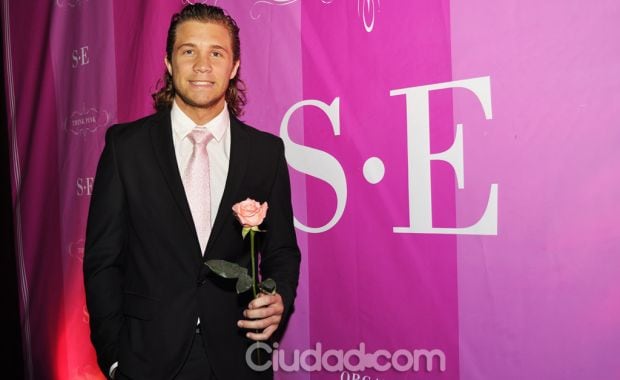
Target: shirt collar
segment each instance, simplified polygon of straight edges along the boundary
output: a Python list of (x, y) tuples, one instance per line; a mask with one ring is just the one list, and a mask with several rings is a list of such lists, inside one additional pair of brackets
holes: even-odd
[(204, 127), (211, 133), (217, 142), (221, 141), (230, 125), (230, 115), (226, 104), (221, 112), (209, 122), (203, 125), (196, 125), (178, 106), (175, 99), (171, 111), (172, 129), (176, 136), (181, 140), (185, 138), (195, 127)]

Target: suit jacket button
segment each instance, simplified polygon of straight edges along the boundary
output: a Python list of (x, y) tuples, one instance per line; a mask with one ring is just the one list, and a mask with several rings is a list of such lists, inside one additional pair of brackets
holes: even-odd
[(198, 280), (197, 284), (199, 287), (205, 285), (207, 281), (206, 279), (200, 279), (202, 280)]

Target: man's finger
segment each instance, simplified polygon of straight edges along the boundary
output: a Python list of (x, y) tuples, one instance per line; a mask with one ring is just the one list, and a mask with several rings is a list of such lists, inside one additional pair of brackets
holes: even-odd
[(268, 306), (270, 307), (265, 307), (257, 309), (246, 309), (243, 313), (244, 316), (248, 319), (260, 319), (270, 317), (270, 316), (278, 314), (276, 308), (274, 307)]
[(251, 338), (249, 339), (260, 341), (269, 339), (273, 333), (277, 328), (277, 325), (271, 325), (264, 329), (262, 333), (248, 332), (245, 337)]
[(277, 315), (266, 318), (255, 320), (241, 320), (237, 322), (238, 326), (243, 328), (250, 329), (261, 329), (266, 328), (271, 325), (278, 325), (281, 319), (281, 317)]
[(248, 306), (249, 309), (253, 309), (262, 307), (275, 303), (279, 301), (281, 302), (281, 297), (278, 296), (280, 295), (273, 295), (261, 294), (261, 295), (251, 301)]

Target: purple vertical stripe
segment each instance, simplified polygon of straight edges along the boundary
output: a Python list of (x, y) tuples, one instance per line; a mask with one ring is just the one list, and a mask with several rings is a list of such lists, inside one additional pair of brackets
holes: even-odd
[(58, 165), (56, 182), (59, 190), (60, 200), (59, 204), (62, 217), (60, 227), (64, 304), (62, 319), (57, 327), (58, 341), (56, 348), (55, 374), (59, 377), (68, 376), (93, 376), (99, 372), (93, 367), (94, 349), (89, 345), (80, 350), (75, 349), (88, 340), (89, 334), (88, 320), (85, 305), (82, 275), (82, 262), (86, 221), (95, 171), (103, 143), (103, 137), (107, 128), (117, 120), (115, 46), (113, 23), (113, 2), (57, 2), (53, 9), (50, 34), (51, 58), (56, 90)]
[(620, 266), (617, 204), (620, 193), (618, 144), (620, 140), (619, 118), (620, 80), (617, 69), (620, 56), (618, 17), (620, 10), (617, 2), (603, 1), (588, 4), (578, 1), (547, 2), (521, 1), (495, 2), (478, 0), (471, 2), (452, 2), (453, 68), (455, 79), (491, 75), (494, 119), (486, 122), (474, 98), (455, 98), (455, 119), (464, 123), (466, 175), (467, 186), (458, 196), (459, 221), (464, 222), (480, 216), (492, 182), (499, 185), (499, 235), (495, 237), (458, 237), (459, 311), (462, 379), (536, 379), (555, 380), (620, 378), (620, 366), (617, 356), (620, 339), (620, 305), (618, 301)]
[[(402, 379), (423, 376), (430, 378), (458, 379), (458, 336), (456, 270), (456, 238), (449, 235), (395, 234), (392, 228), (407, 225), (409, 216), (407, 178), (407, 128), (404, 96), (390, 97), (390, 90), (451, 80), (449, 3), (445, 1), (302, 2), (302, 23), (304, 99), (316, 99), (328, 104), (339, 97), (341, 134), (335, 137), (326, 114), (309, 107), (304, 113), (305, 145), (331, 153), (344, 168), (349, 198), (341, 220), (329, 231), (309, 236), (310, 274), (311, 343), (321, 342), (324, 349), (352, 349), (365, 342), (367, 353), (383, 348), (393, 353), (400, 349), (440, 349), (446, 354), (446, 372), (439, 372), (437, 361), (433, 372), (364, 371), (360, 374), (379, 378)], [(435, 227), (455, 227), (454, 193), (454, 175), (449, 167), (432, 164)], [(454, 139), (451, 94), (439, 93), (431, 97), (431, 144), (433, 151), (446, 149)], [(326, 223), (334, 212), (336, 201), (333, 189), (320, 179), (307, 178), (308, 216), (306, 224), (318, 226)], [(385, 164), (385, 177), (376, 185), (370, 184), (362, 174), (365, 161), (375, 155)], [(323, 372), (318, 378), (336, 378), (334, 374)]]

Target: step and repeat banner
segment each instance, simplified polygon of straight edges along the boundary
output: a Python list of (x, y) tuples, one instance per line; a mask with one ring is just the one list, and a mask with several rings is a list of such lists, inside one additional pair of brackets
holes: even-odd
[[(284, 339), (277, 345), (271, 362), (279, 379), (468, 379), (620, 379), (620, 288), (619, 177), (620, 115), (620, 6), (615, 1), (439, 0), (209, 0), (228, 11), (241, 26), (241, 76), (247, 85), (249, 101), (243, 121), (284, 139), (292, 184), (295, 224), (303, 257), (296, 309)], [(90, 341), (82, 274), (85, 227), (95, 171), (107, 127), (153, 113), (151, 97), (163, 75), (165, 39), (171, 16), (190, 0), (139, 0), (125, 1), (65, 0), (30, 2), (4, 0), (2, 6), (7, 106), (22, 329), (26, 373), (29, 379), (102, 379)]]

